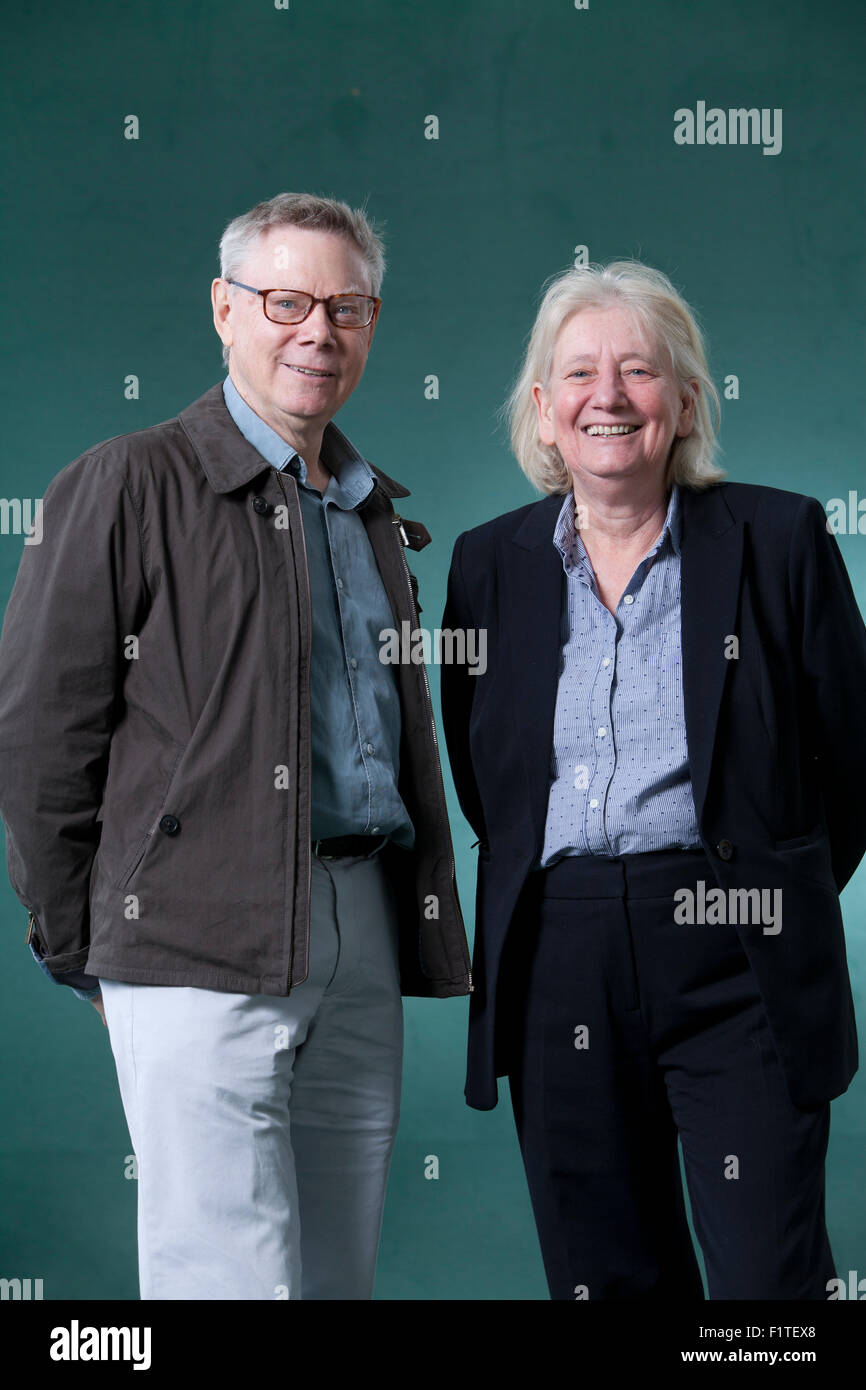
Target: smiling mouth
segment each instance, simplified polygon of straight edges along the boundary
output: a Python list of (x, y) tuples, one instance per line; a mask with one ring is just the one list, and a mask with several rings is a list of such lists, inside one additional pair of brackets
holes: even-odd
[(592, 437), (625, 436), (635, 432), (641, 427), (634, 424), (623, 424), (621, 425), (591, 425), (584, 428), (583, 432)]
[(321, 379), (329, 378), (335, 375), (331, 372), (323, 369), (317, 369), (290, 364), (284, 364), (291, 370), (303, 375)]

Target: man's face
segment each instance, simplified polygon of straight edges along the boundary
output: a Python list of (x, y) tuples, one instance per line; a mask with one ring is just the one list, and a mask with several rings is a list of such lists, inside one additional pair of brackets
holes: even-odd
[[(272, 322), (264, 316), (262, 298), (217, 278), (212, 287), (215, 327), (223, 343), (231, 346), (229, 373), (241, 395), (263, 420), (295, 446), (320, 433), (352, 393), (363, 373), (376, 322), (362, 329), (337, 327), (329, 320), (325, 304), (317, 304), (302, 323), (288, 325)], [(337, 293), (373, 293), (362, 255), (348, 239), (334, 233), (282, 225), (265, 231), (252, 245), (235, 278), (258, 289), (278, 288), (304, 291), (320, 299)]]

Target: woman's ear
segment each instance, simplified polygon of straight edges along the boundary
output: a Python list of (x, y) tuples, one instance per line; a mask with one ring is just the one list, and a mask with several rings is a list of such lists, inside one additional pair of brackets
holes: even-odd
[(696, 379), (691, 379), (681, 393), (681, 410), (676, 432), (679, 437), (687, 436), (693, 428), (695, 411), (698, 396), (700, 392), (700, 382)]
[(555, 444), (555, 436), (551, 419), (551, 404), (549, 395), (541, 383), (537, 381), (532, 385), (532, 395), (537, 411), (539, 436), (542, 443), (549, 447)]

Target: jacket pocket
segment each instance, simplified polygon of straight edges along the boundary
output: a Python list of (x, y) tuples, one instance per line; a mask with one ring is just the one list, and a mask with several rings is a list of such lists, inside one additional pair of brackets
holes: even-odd
[[(178, 767), (185, 750), (184, 745), (177, 745), (168, 775), (164, 777), (159, 789), (153, 800), (145, 834), (135, 842), (134, 850), (116, 877), (112, 881), (116, 888), (124, 889), (142, 864), (155, 832), (158, 820), (168, 800)], [(110, 810), (107, 810), (106, 819), (111, 815)]]
[(782, 856), (789, 872), (821, 886), (828, 892), (837, 893), (832, 871), (831, 851), (829, 837), (825, 827), (821, 827), (801, 836), (774, 842), (774, 850)]
[(774, 850), (783, 851), (809, 847), (825, 838), (826, 832), (823, 826), (819, 826), (801, 835), (787, 839), (774, 841)]

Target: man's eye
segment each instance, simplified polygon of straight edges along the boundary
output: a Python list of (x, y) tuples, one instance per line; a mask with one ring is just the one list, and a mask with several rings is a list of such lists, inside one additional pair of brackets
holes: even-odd
[(646, 369), (638, 368), (628, 369), (628, 374), (634, 374), (649, 375), (649, 373)]

